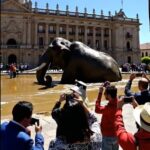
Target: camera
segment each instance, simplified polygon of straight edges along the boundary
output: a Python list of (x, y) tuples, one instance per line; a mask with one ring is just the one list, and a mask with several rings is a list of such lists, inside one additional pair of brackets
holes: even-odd
[(73, 96), (70, 94), (66, 94), (66, 101), (68, 101), (73, 100)]
[(142, 77), (142, 73), (136, 73), (136, 77)]
[(132, 97), (124, 97), (124, 103), (131, 103), (132, 101)]
[(35, 118), (32, 117), (31, 120), (30, 124), (33, 125), (35, 125), (36, 122), (39, 127), (39, 119)]

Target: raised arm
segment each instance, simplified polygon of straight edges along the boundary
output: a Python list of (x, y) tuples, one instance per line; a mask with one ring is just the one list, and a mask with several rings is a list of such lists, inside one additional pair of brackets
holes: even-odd
[(98, 113), (102, 113), (105, 108), (105, 106), (101, 106), (101, 100), (103, 92), (103, 86), (100, 86), (98, 95), (96, 100), (95, 107), (95, 112)]

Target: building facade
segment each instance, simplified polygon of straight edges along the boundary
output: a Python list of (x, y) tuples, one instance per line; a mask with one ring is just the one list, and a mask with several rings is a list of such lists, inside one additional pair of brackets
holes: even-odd
[(45, 9), (41, 9), (37, 7), (38, 3), (36, 2), (34, 7), (31, 0), (1, 0), (1, 42), (0, 40), (1, 48), (1, 52), (0, 54), (1, 62), (5, 64), (14, 62), (19, 64), (21, 63), (25, 63), (29, 64), (34, 67), (37, 66), (40, 57), (47, 48), (50, 42), (56, 37), (62, 37), (67, 39), (71, 41), (79, 41), (98, 51), (102, 51), (109, 54), (117, 61), (119, 65), (126, 63), (140, 63), (139, 33), (140, 23), (137, 14), (135, 19), (127, 17), (122, 9), (113, 15), (109, 11), (107, 16), (104, 15), (102, 9), (99, 15), (96, 14), (94, 8), (92, 14), (87, 13), (87, 9), (85, 8), (83, 13), (78, 12), (78, 7), (76, 7), (74, 12), (69, 11), (69, 6), (67, 6), (65, 11), (60, 10), (58, 4), (55, 10), (50, 9), (48, 2)]
[(149, 56), (150, 58), (150, 43), (144, 43), (140, 45), (141, 55), (141, 57), (148, 57)]

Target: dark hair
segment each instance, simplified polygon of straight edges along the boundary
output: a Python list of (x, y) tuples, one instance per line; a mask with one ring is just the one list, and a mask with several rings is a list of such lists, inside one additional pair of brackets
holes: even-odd
[(141, 85), (143, 89), (147, 89), (148, 88), (148, 84), (150, 83), (143, 81), (140, 80), (139, 83), (139, 85)]
[(116, 98), (117, 96), (117, 88), (114, 86), (107, 86), (105, 90), (105, 92), (111, 96), (112, 98)]
[(12, 111), (13, 119), (14, 120), (18, 122), (22, 121), (24, 118), (30, 118), (32, 114), (33, 108), (33, 107), (32, 103), (25, 101), (21, 101), (19, 102), (14, 106)]
[(69, 143), (74, 143), (78, 141), (79, 142), (89, 141), (90, 140), (90, 136), (94, 133), (90, 130), (88, 122), (87, 113), (86, 113), (84, 108), (83, 105), (78, 102), (74, 103), (71, 104), (73, 105), (68, 105), (68, 106), (63, 109), (65, 109), (64, 111), (63, 120), (62, 124), (64, 131), (63, 133), (65, 138), (68, 144)]

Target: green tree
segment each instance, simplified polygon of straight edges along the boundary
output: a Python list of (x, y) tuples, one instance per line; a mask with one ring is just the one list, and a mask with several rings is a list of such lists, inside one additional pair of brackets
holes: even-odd
[(150, 57), (148, 56), (144, 57), (142, 57), (141, 60), (141, 62), (146, 64), (150, 64)]

